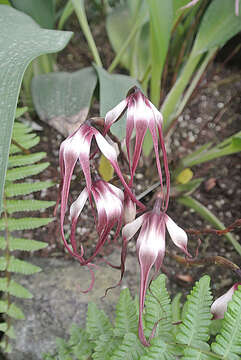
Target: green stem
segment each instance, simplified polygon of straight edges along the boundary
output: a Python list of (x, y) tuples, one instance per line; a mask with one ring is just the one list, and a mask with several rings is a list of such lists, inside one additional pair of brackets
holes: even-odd
[(77, 16), (81, 27), (84, 34), (88, 43), (90, 49), (94, 58), (94, 60), (98, 66), (102, 67), (102, 63), (94, 40), (90, 30), (84, 6), (84, 0), (72, 0), (73, 5)]
[(116, 55), (109, 67), (108, 70), (109, 74), (110, 73), (113, 71), (120, 61), (121, 58), (131, 42), (135, 36), (137, 32), (142, 25), (143, 24), (143, 20), (137, 19), (137, 20), (134, 24), (129, 35), (119, 51)]
[(187, 85), (201, 58), (203, 54), (198, 55), (193, 57), (191, 53), (178, 79), (172, 88), (165, 100), (161, 108), (162, 115), (164, 120), (163, 127), (164, 132), (166, 133), (175, 118), (176, 109), (180, 101), (182, 95)]
[[(179, 203), (184, 205), (195, 210), (200, 216), (209, 222), (213, 225), (218, 229), (221, 230), (225, 229), (225, 227), (223, 223), (209, 210), (203, 205), (196, 200), (189, 196), (182, 196), (184, 197), (179, 197), (177, 200)], [(233, 236), (231, 233), (226, 233), (228, 234), (223, 235), (231, 242), (233, 246), (240, 256), (241, 256), (241, 246)]]

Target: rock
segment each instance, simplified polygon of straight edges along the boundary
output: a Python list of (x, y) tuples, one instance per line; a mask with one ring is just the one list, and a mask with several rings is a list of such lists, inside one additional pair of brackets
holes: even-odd
[[(19, 282), (31, 291), (34, 296), (31, 300), (19, 300), (15, 303), (21, 307), (25, 315), (26, 319), (22, 321), (19, 320), (14, 323), (15, 331), (17, 337), (13, 344), (13, 349), (12, 353), (8, 355), (7, 360), (42, 360), (42, 354), (55, 349), (55, 341), (56, 337), (66, 337), (68, 331), (73, 322), (84, 327), (88, 303), (92, 301), (96, 303), (113, 318), (113, 313), (120, 291), (120, 287), (109, 291), (105, 299), (101, 300), (107, 288), (119, 282), (120, 272), (104, 264), (98, 265), (95, 271), (96, 277), (95, 285), (91, 292), (84, 294), (80, 292), (89, 286), (91, 277), (89, 271), (79, 265), (77, 261), (73, 261), (51, 258), (52, 259), (35, 258), (30, 261), (42, 268), (42, 272), (31, 276), (22, 276), (18, 278)], [(123, 281), (122, 287), (127, 286), (136, 292), (138, 277), (138, 262), (135, 257), (131, 256), (127, 258), (126, 269), (126, 276)], [(119, 264), (120, 254), (115, 252), (107, 260), (113, 263)]]

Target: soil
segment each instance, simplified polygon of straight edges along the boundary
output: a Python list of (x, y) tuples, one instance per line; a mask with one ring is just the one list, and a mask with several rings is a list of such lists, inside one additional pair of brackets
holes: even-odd
[[(166, 143), (171, 168), (175, 168), (181, 158), (209, 141), (215, 145), (227, 137), (240, 130), (241, 109), (241, 70), (235, 65), (223, 67), (219, 62), (210, 66), (195, 95), (179, 118)], [(241, 154), (236, 154), (193, 167), (194, 178), (203, 177), (204, 180), (193, 196), (210, 210), (227, 226), (240, 218), (240, 182)], [(172, 255), (178, 253), (168, 238), (167, 243), (168, 253), (165, 257), (163, 271), (171, 278), (170, 289), (174, 293), (186, 286), (188, 290), (199, 277), (205, 273), (210, 274), (215, 288), (221, 293), (234, 282), (238, 281), (237, 274), (224, 267), (216, 265), (197, 267), (179, 265)], [(195, 256), (197, 247), (199, 252), (197, 257), (201, 259), (216, 255), (223, 256), (241, 267), (240, 257), (231, 244), (224, 236), (218, 236), (214, 234), (204, 235), (195, 235), (189, 234), (189, 250)], [(35, 151), (46, 151), (50, 166), (41, 176), (41, 180), (51, 179), (58, 184), (59, 180), (58, 153), (60, 144), (65, 139), (55, 130), (31, 115), (34, 121), (38, 123), (43, 129), (39, 133), (41, 140)], [(63, 52), (58, 55), (58, 65), (60, 70), (73, 71), (90, 65), (92, 60), (87, 44), (78, 30), (69, 44)], [(51, 222), (45, 229), (34, 230), (34, 238), (48, 242), (48, 248), (39, 252), (38, 256), (68, 257), (60, 238), (58, 220)], [(168, 213), (180, 226), (187, 230), (191, 228), (200, 230), (211, 226), (192, 210), (187, 209), (172, 198), (169, 206)], [(86, 256), (92, 252), (96, 241), (96, 233), (93, 229), (93, 222), (90, 216), (90, 209), (87, 205), (83, 211), (79, 227), (77, 230), (86, 250)], [(138, 180), (137, 191), (139, 194), (158, 180), (153, 174), (155, 170), (155, 163), (150, 159), (143, 159), (142, 165), (138, 170)], [(93, 29), (98, 48), (107, 67), (111, 63), (113, 53), (107, 42), (103, 23), (99, 22)], [(85, 185), (77, 170), (75, 175), (76, 179), (71, 189), (71, 199), (76, 198)], [(40, 198), (47, 200), (56, 200), (57, 194), (57, 185), (39, 194)], [(67, 25), (67, 30), (72, 30), (78, 27), (77, 19), (73, 18)], [(104, 248), (104, 254), (110, 253), (117, 244), (113, 244)], [(240, 242), (240, 228), (236, 227), (233, 232), (236, 239)], [(129, 253), (135, 256), (135, 244), (133, 240), (129, 247)], [(153, 192), (143, 200), (150, 204), (156, 192)], [(90, 115), (98, 115), (98, 108), (95, 103)], [(45, 217), (53, 214), (51, 209), (39, 215)], [(202, 241), (198, 249), (198, 238)], [(33, 235), (30, 231), (27, 236), (32, 237)], [(66, 224), (66, 232), (70, 228)]]

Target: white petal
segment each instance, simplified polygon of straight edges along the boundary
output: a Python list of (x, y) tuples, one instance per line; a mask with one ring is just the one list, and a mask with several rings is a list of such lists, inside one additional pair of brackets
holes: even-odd
[(73, 202), (70, 208), (70, 213), (71, 221), (73, 218), (77, 219), (82, 210), (88, 197), (88, 192), (86, 188), (80, 193), (80, 194), (77, 199)]
[(175, 245), (180, 248), (185, 252), (187, 252), (187, 242), (188, 240), (186, 232), (175, 223), (169, 216), (165, 215), (165, 222), (170, 236)]
[(125, 225), (122, 231), (122, 236), (128, 241), (134, 236), (141, 226), (145, 218), (145, 215), (147, 214), (144, 214), (140, 216), (132, 222)]
[(95, 133), (95, 138), (98, 146), (101, 151), (106, 158), (111, 161), (116, 161), (117, 159), (117, 153), (114, 147), (108, 143), (106, 139), (97, 131)]
[(225, 313), (227, 309), (228, 303), (232, 298), (234, 292), (237, 288), (237, 284), (236, 284), (229, 289), (226, 293), (215, 300), (211, 307), (211, 312), (214, 316), (215, 319), (221, 319), (224, 317), (224, 313)]
[(124, 99), (116, 106), (108, 112), (107, 113), (105, 117), (105, 123), (107, 128), (109, 129), (112, 124), (118, 119), (121, 114), (125, 109), (127, 105), (127, 101), (128, 100)]

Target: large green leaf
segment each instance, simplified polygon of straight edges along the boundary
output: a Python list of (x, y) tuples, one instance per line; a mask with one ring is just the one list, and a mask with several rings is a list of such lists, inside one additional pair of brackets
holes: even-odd
[(34, 78), (32, 82), (32, 95), (35, 108), (40, 118), (55, 128), (65, 136), (67, 136), (75, 130), (87, 117), (93, 93), (96, 86), (97, 78), (96, 74), (93, 68), (89, 67), (72, 73), (63, 72), (59, 72), (40, 75)]
[(40, 26), (44, 28), (53, 29), (54, 27), (55, 18), (54, 13), (54, 5), (53, 0), (40, 0), (42, 1), (34, 0), (10, 0), (12, 6), (21, 11), (32, 17)]
[(25, 69), (32, 60), (42, 54), (54, 52), (61, 50), (67, 43), (73, 33), (41, 29), (30, 17), (6, 5), (0, 5), (0, 31), (1, 35), (0, 40), (0, 123), (1, 127), (0, 138), (0, 212), (1, 210), (1, 202), (8, 157), (11, 135), (18, 97), (21, 83)]
[[(140, 86), (136, 79), (126, 75), (110, 74), (102, 68), (95, 66), (98, 74), (100, 85), (100, 115), (105, 116), (107, 112), (117, 105), (118, 103), (126, 97), (128, 90), (134, 86)], [(125, 122), (123, 117), (113, 125), (112, 124), (111, 131), (120, 139), (124, 138), (125, 134)]]
[(220, 0), (213, 0), (206, 11), (200, 26), (194, 46), (193, 51), (193, 55), (197, 55), (201, 53), (205, 52), (215, 47), (223, 46), (227, 41), (241, 30), (241, 17), (235, 15), (234, 6), (234, 1)]

